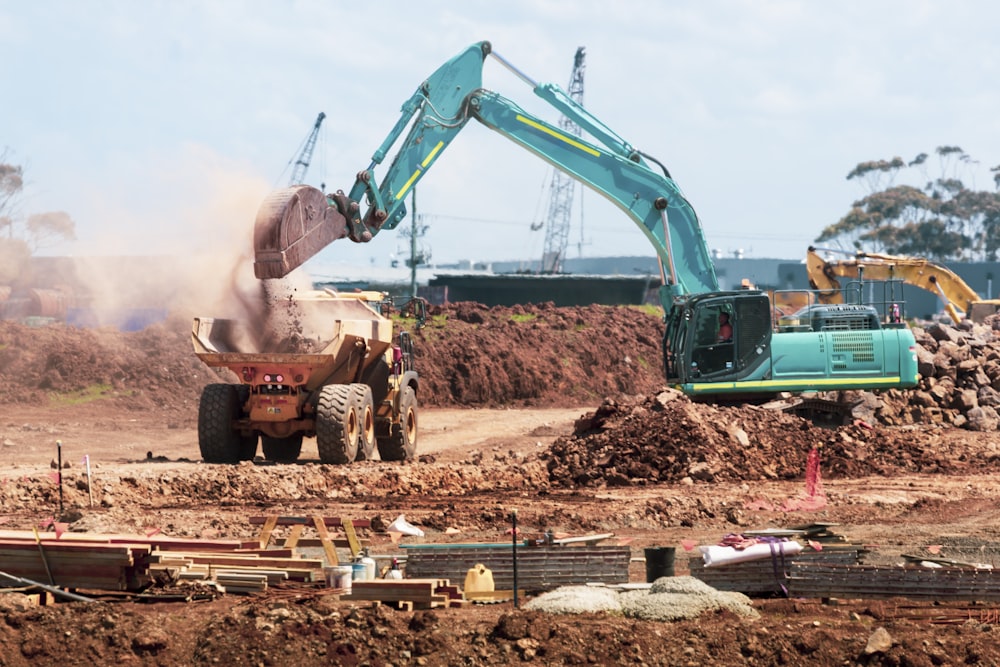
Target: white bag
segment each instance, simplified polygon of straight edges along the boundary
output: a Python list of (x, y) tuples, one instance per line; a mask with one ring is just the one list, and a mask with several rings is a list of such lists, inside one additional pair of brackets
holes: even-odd
[(407, 522), (402, 514), (388, 526), (387, 530), (397, 532), (406, 535), (420, 537), (424, 536), (424, 532), (420, 529)]

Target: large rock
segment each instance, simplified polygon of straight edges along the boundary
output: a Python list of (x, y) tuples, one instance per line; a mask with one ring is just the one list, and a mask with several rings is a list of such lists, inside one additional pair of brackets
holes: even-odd
[(972, 409), (967, 413), (968, 423), (968, 429), (975, 431), (996, 431), (1000, 422), (1000, 417), (994, 408), (978, 406)]

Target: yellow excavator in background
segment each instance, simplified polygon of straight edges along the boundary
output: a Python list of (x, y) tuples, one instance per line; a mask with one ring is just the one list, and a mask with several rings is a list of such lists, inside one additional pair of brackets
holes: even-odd
[[(963, 279), (947, 268), (923, 258), (858, 252), (849, 259), (835, 260), (827, 259), (820, 254), (821, 249), (809, 246), (806, 263), (810, 286), (818, 291), (818, 298), (823, 303), (843, 303), (844, 294), (838, 278), (851, 278), (857, 280), (900, 281), (936, 294), (940, 299), (945, 310), (955, 324), (967, 318), (977, 323), (1000, 311), (1000, 299), (982, 299)], [(834, 250), (822, 249), (823, 252), (844, 252)]]

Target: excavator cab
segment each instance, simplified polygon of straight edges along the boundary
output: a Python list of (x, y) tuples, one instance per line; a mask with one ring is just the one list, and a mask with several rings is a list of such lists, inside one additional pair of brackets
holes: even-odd
[[(772, 329), (770, 300), (765, 292), (740, 290), (695, 296), (674, 307), (668, 315), (664, 341), (668, 380), (673, 383), (734, 382), (745, 376), (767, 360)], [(728, 334), (721, 324), (727, 319), (732, 331)]]

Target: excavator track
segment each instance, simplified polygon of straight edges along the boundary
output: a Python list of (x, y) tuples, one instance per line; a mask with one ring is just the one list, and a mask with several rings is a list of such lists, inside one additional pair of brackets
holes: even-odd
[(784, 404), (779, 408), (783, 412), (796, 415), (820, 425), (828, 425), (832, 426), (845, 425), (851, 423), (853, 419), (853, 409), (858, 405), (857, 401), (849, 402), (810, 397), (811, 398), (799, 398), (789, 404)]

